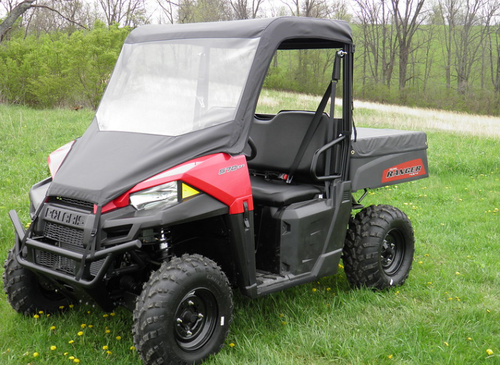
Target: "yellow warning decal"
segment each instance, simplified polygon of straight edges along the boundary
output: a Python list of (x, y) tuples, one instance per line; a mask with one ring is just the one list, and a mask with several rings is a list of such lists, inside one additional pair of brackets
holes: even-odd
[(200, 193), (199, 191), (193, 188), (186, 184), (182, 183), (182, 194), (181, 196), (182, 200), (189, 198)]

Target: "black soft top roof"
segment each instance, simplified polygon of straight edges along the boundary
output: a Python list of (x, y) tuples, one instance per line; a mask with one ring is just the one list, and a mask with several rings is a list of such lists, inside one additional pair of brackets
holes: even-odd
[[(313, 18), (286, 17), (271, 18), (221, 22), (184, 24), (167, 26), (163, 25), (149, 25), (138, 28), (131, 32), (125, 42), (129, 44), (156, 41), (195, 38), (268, 38), (272, 43), (281, 44), (280, 48), (326, 48), (338, 46), (334, 43), (352, 43), (352, 32), (349, 24), (343, 21)], [(295, 39), (287, 43), (286, 39)]]
[(260, 90), (269, 65), (276, 50), (284, 49), (342, 48), (353, 43), (351, 29), (347, 22), (313, 18), (283, 17), (271, 19), (260, 19), (224, 22), (169, 25), (149, 25), (138, 28), (131, 32), (125, 43), (131, 46), (142, 43), (206, 38), (259, 39), (253, 62), (249, 74), (234, 120), (201, 130), (178, 136), (168, 136), (98, 130), (97, 118), (85, 133), (74, 145), (54, 178), (49, 191), (49, 195), (79, 199), (103, 205), (122, 194), (141, 181), (174, 166), (199, 156), (222, 152), (230, 154), (240, 154), (246, 145)]

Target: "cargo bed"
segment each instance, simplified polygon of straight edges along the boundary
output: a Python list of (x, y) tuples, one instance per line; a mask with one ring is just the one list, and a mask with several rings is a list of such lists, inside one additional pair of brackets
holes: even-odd
[(357, 128), (355, 136), (351, 144), (350, 176), (353, 191), (368, 188), (375, 188), (418, 179), (428, 177), (427, 146), (427, 138), (424, 132), (394, 130), (390, 129)]

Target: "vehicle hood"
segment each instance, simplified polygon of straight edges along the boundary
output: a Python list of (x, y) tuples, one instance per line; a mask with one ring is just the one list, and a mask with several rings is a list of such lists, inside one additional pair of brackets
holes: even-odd
[(77, 140), (54, 177), (48, 192), (49, 196), (59, 196), (87, 201), (102, 206), (126, 192), (138, 183), (152, 176), (191, 159), (216, 152), (227, 152), (221, 150), (220, 146), (229, 145), (232, 138), (230, 125), (223, 124), (200, 131), (174, 137), (146, 134), (108, 131), (104, 132), (99, 130), (95, 119), (92, 124), (82, 137)]

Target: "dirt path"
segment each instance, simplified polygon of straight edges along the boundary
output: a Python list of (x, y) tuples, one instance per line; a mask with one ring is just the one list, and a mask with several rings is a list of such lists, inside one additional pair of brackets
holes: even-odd
[[(451, 131), (455, 133), (482, 136), (486, 136), (500, 139), (500, 117), (484, 116), (473, 115), (446, 111), (380, 104), (355, 100), (354, 103), (354, 109), (364, 109), (374, 111), (376, 113), (368, 113), (361, 111), (359, 117), (369, 123), (375, 125), (388, 125), (395, 128), (399, 128), (423, 130), (438, 130)], [(357, 114), (355, 110), (355, 119)]]

